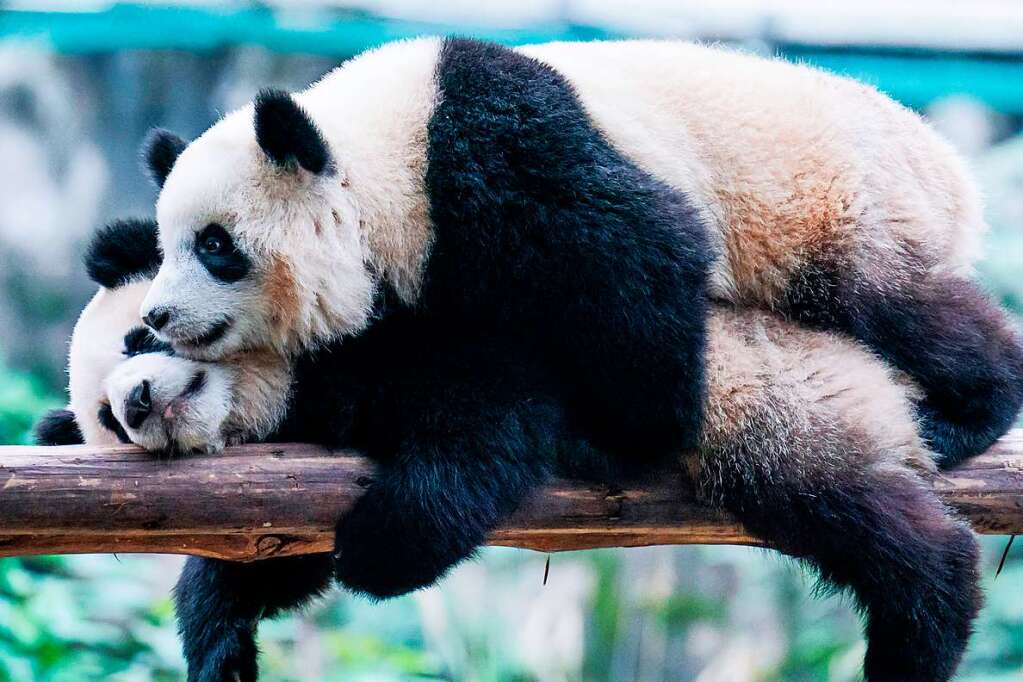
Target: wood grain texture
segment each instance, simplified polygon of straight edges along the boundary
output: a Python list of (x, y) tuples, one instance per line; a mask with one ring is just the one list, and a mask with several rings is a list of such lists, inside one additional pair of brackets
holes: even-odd
[[(161, 460), (133, 447), (0, 447), (0, 556), (52, 553), (131, 552), (176, 553), (242, 560), (331, 551), (334, 522), (372, 481), (373, 466), (358, 455), (299, 444), (236, 446), (217, 456)], [(649, 482), (619, 489), (558, 479), (530, 498), (491, 538), (491, 544), (550, 551), (671, 544), (759, 544), (736, 521), (696, 503), (680, 474), (664, 474)], [(947, 501), (969, 518), (978, 532), (997, 534), (1023, 533), (1023, 430), (1008, 435), (987, 453), (933, 477), (931, 483)]]

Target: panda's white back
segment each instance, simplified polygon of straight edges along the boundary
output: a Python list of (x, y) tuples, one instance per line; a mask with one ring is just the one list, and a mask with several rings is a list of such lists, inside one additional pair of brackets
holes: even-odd
[(715, 293), (729, 300), (773, 298), (784, 286), (799, 253), (823, 240), (856, 243), (850, 250), (865, 262), (886, 263), (892, 242), (913, 242), (941, 256), (937, 259), (964, 270), (979, 257), (979, 237), (984, 228), (978, 192), (955, 151), (916, 115), (867, 85), (810, 67), (722, 48), (675, 41), (554, 42), (518, 48), (521, 52), (549, 64), (569, 80), (597, 126), (617, 148), (665, 182), (696, 197), (730, 261), (715, 272)]

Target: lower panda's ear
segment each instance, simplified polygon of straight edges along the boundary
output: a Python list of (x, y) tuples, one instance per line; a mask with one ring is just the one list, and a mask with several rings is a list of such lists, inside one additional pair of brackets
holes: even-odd
[(154, 128), (148, 134), (142, 149), (143, 162), (150, 176), (158, 187), (162, 188), (178, 157), (187, 145), (186, 141), (172, 132), (159, 128)]
[(159, 269), (162, 259), (157, 236), (158, 230), (156, 221), (146, 219), (115, 220), (95, 232), (89, 243), (85, 253), (84, 262), (90, 279), (101, 286), (113, 289), (135, 280), (154, 277)]
[(257, 142), (269, 160), (280, 168), (294, 169), (300, 167), (313, 174), (333, 173), (334, 167), (328, 146), (319, 129), (309, 116), (287, 92), (275, 89), (263, 89), (255, 99), (254, 123)]
[(34, 429), (34, 440), (37, 445), (51, 446), (66, 445), (79, 445), (85, 443), (72, 411), (65, 409), (55, 409), (46, 413), (37, 423)]

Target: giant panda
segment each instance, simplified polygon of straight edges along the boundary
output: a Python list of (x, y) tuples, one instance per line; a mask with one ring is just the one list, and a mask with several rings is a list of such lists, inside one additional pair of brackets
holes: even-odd
[(968, 278), (984, 226), (976, 189), (952, 149), (914, 114), (867, 86), (800, 65), (687, 43), (639, 41), (550, 44), (512, 49), (474, 40), (427, 38), (385, 45), (351, 60), (302, 92), (262, 91), (253, 104), (228, 115), (190, 144), (165, 130), (153, 133), (145, 156), (161, 189), (157, 209), (164, 262), (140, 310), (154, 332), (183, 356), (218, 360), (240, 349), (272, 348), (289, 354), (362, 331), (373, 319), (374, 300), (386, 289), (404, 306), (456, 326), (528, 331), (561, 383), (565, 405), (601, 449), (637, 459), (696, 445), (702, 419), (706, 300), (779, 312), (792, 321), (848, 334), (909, 375), (923, 391), (916, 403), (925, 440), (947, 465), (983, 450), (1009, 428), (1023, 401), (1023, 351), (1003, 315)]
[[(603, 478), (630, 475), (578, 433), (527, 337), (508, 334), (453, 335), (450, 328), (408, 313), (378, 314), (381, 318), (361, 335), (293, 356), (281, 353), (276, 390), (287, 395), (284, 413), (269, 440), (296, 440), (362, 449), (379, 467), (364, 495), (337, 526), (335, 554), (273, 559), (245, 565), (190, 557), (176, 589), (176, 607), (191, 680), (256, 679), (255, 629), (259, 620), (299, 606), (327, 588), (335, 577), (348, 589), (380, 599), (429, 585), (476, 551), (499, 522), (553, 473)], [(866, 680), (948, 680), (956, 669), (981, 602), (977, 546), (969, 527), (943, 504), (924, 481), (935, 468), (932, 454), (917, 433), (913, 404), (919, 390), (858, 343), (831, 332), (809, 330), (765, 311), (713, 306), (707, 324), (705, 405), (697, 448), (676, 455), (700, 500), (735, 515), (751, 533), (816, 569), (825, 584), (850, 590), (863, 612), (868, 643), (865, 665)], [(263, 428), (244, 414), (254, 406), (244, 374), (250, 356), (258, 366), (268, 358), (241, 351), (217, 363), (186, 358), (143, 328), (137, 307), (159, 258), (154, 222), (122, 221), (98, 232), (87, 254), (89, 269), (101, 287), (76, 324), (70, 359), (71, 411), (55, 412), (41, 422), (42, 443), (135, 441), (156, 449), (190, 441), (203, 450), (202, 436), (222, 422)], [(236, 426), (231, 441), (251, 439)], [(137, 245), (149, 244), (153, 253), (141, 256)]]

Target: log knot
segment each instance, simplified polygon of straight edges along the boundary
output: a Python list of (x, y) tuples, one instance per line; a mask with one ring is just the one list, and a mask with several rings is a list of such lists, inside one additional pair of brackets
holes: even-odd
[(277, 535), (263, 535), (256, 541), (256, 553), (261, 558), (269, 558), (279, 553), (287, 544), (283, 538)]

